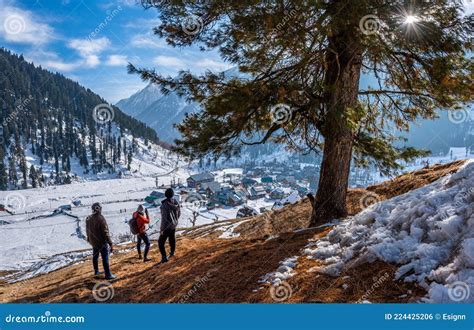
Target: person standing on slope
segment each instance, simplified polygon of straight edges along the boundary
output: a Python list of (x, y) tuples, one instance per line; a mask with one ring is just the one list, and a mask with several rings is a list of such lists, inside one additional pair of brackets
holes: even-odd
[[(161, 219), (160, 236), (158, 242), (159, 248), (162, 258), (160, 264), (168, 261), (168, 259), (174, 256), (176, 244), (175, 232), (178, 222), (180, 215), (180, 207), (177, 201), (173, 198), (174, 194), (173, 189), (169, 188), (165, 192), (166, 199), (163, 200), (160, 207), (161, 213)], [(166, 239), (169, 239), (170, 253), (169, 257), (167, 257), (165, 246)]]
[(110, 252), (113, 252), (113, 245), (109, 233), (109, 229), (106, 221), (102, 214), (102, 206), (98, 203), (94, 203), (92, 206), (92, 214), (86, 218), (86, 226), (87, 240), (93, 248), (93, 266), (96, 277), (101, 274), (98, 267), (98, 261), (99, 255), (101, 255), (105, 278), (109, 280), (117, 278), (111, 273), (109, 265), (109, 246), (110, 248)]
[(142, 241), (145, 243), (144, 258), (143, 257), (144, 262), (151, 260), (147, 258), (150, 246), (150, 242), (148, 236), (146, 232), (146, 224), (149, 224), (150, 220), (148, 210), (143, 207), (143, 205), (139, 205), (136, 212), (133, 213), (133, 218), (135, 218), (137, 222), (138, 231), (137, 238), (137, 248), (139, 259), (143, 258), (142, 257), (141, 252), (141, 247)]

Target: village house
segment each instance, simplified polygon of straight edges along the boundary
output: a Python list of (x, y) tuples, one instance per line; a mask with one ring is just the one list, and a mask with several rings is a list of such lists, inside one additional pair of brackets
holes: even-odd
[(249, 189), (249, 198), (251, 199), (255, 199), (264, 198), (266, 195), (265, 187), (261, 186), (254, 186)]
[(187, 184), (189, 188), (196, 188), (202, 184), (205, 183), (214, 181), (214, 175), (210, 173), (206, 172), (207, 173), (202, 173), (191, 175), (191, 176), (187, 178)]
[(245, 187), (249, 187), (254, 185), (257, 184), (257, 180), (253, 179), (254, 178), (244, 177), (242, 180), (242, 185)]
[(236, 192), (230, 189), (221, 189), (217, 194), (213, 196), (213, 200), (218, 203), (227, 206), (237, 206), (243, 204), (244, 202), (243, 198), (236, 193)]
[(280, 188), (276, 188), (270, 192), (270, 198), (275, 199), (282, 199), (286, 197), (286, 193)]
[(211, 181), (213, 182), (205, 182), (200, 185), (199, 193), (204, 194), (209, 197), (210, 197), (218, 193), (222, 188), (220, 183), (215, 181)]

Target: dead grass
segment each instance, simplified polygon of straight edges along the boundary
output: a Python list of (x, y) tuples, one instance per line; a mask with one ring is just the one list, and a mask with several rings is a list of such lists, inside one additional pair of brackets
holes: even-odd
[(435, 181), (442, 177), (455, 172), (467, 161), (461, 160), (446, 164), (436, 164), (428, 168), (404, 174), (386, 182), (368, 187), (367, 190), (376, 193), (383, 199), (388, 199), (408, 192), (415, 189), (422, 187)]
[[(116, 254), (111, 257), (111, 270), (120, 277), (113, 283), (115, 294), (112, 302), (229, 302), (257, 302), (251, 290), (258, 288), (258, 281), (261, 276), (274, 270), (282, 259), (295, 255), (300, 249), (306, 245), (309, 238), (314, 237), (315, 231), (310, 232), (285, 234), (278, 238), (270, 240), (251, 240), (229, 239), (225, 240), (205, 239), (192, 239), (183, 238), (178, 240), (178, 255), (167, 264), (156, 266), (156, 261), (152, 263), (144, 263), (137, 259), (135, 253)], [(92, 291), (95, 284), (102, 281), (91, 277), (92, 267), (89, 259), (87, 263), (79, 264), (18, 283), (0, 286), (0, 301), (5, 302), (94, 302)], [(155, 259), (158, 253), (155, 249), (153, 253)]]

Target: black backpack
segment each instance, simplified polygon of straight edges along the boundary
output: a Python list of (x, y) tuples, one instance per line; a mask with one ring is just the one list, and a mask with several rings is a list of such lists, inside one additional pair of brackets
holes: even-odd
[(134, 217), (131, 218), (128, 223), (130, 228), (131, 233), (135, 235), (137, 235), (139, 232), (137, 219)]

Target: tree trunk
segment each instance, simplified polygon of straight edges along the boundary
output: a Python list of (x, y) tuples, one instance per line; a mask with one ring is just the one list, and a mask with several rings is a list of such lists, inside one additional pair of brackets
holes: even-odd
[(330, 38), (329, 42), (330, 50), (327, 56), (327, 72), (325, 83), (327, 90), (327, 97), (326, 118), (321, 131), (324, 137), (323, 159), (321, 166), (318, 190), (314, 201), (310, 224), (311, 228), (336, 218), (342, 218), (347, 216), (346, 199), (355, 128), (353, 122), (357, 122), (358, 94), (362, 55), (362, 51), (355, 36), (340, 35)]

